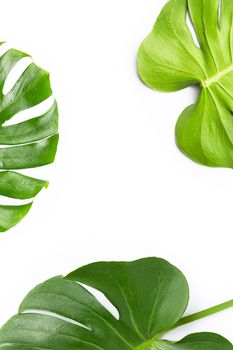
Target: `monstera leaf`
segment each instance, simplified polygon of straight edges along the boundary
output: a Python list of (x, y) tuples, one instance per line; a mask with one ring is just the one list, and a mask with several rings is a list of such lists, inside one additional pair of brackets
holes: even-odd
[[(179, 270), (164, 260), (156, 258), (148, 258), (132, 262), (101, 262), (85, 266), (73, 272), (66, 277), (56, 277), (38, 286), (25, 298), (20, 307), (19, 314), (10, 319), (0, 330), (0, 349), (5, 350), (90, 350), (177, 350), (233, 350), (232, 344), (221, 336), (210, 333), (201, 333), (189, 335), (179, 342), (172, 342), (164, 340), (163, 334), (173, 327), (189, 322), (202, 316), (189, 316), (185, 318), (181, 318), (187, 306), (189, 295), (188, 286), (185, 278)], [(118, 319), (104, 307), (90, 291), (87, 286), (94, 288), (103, 293), (119, 312)], [(205, 315), (211, 312), (204, 311)], [(232, 301), (228, 306), (232, 306)]]
[[(6, 122), (20, 112), (37, 105), (44, 101), (53, 94), (52, 92), (48, 73), (33, 63), (29, 65), (9, 92), (4, 95), (4, 87), (7, 79), (14, 66), (22, 59), (30, 56), (25, 53), (12, 49), (10, 49), (0, 57), (0, 146), (0, 169), (7, 170), (0, 172), (0, 195), (21, 200), (30, 199), (36, 196), (43, 187), (47, 187), (48, 182), (23, 175), (10, 170), (24, 169), (28, 168), (39, 167), (53, 162), (55, 157), (58, 139), (58, 111), (56, 102), (54, 102), (51, 108), (43, 115), (26, 120), (17, 124), (5, 125)], [(31, 207), (32, 203), (20, 205), (0, 205), (0, 233), (7, 230), (18, 223), (27, 213)]]
[[(195, 104), (186, 108), (179, 118), (176, 127), (176, 138), (179, 148), (187, 155), (195, 161), (207, 166), (220, 167), (233, 167), (233, 120), (232, 116), (233, 106), (233, 0), (170, 0), (165, 6), (158, 18), (152, 31), (142, 44), (138, 54), (138, 70), (143, 81), (152, 88), (162, 91), (176, 91), (191, 85), (198, 85), (200, 90), (198, 100)], [(189, 17), (199, 43), (196, 43), (187, 23)]]

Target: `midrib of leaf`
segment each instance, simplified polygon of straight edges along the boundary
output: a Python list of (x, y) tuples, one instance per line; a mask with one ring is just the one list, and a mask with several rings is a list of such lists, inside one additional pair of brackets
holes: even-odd
[(213, 76), (209, 78), (202, 82), (202, 86), (203, 88), (207, 88), (214, 83), (217, 82), (223, 77), (233, 71), (233, 64), (229, 66), (223, 70), (218, 72)]
[(147, 341), (135, 348), (134, 350), (168, 350), (169, 348), (164, 344), (163, 344), (161, 340), (156, 339), (152, 339), (152, 340)]
[(158, 286), (159, 287), (155, 289), (155, 294), (154, 303), (152, 309), (151, 314), (148, 325), (148, 329), (147, 332), (149, 336), (150, 333), (150, 329), (152, 324), (154, 312), (155, 312), (158, 301), (159, 292), (160, 292), (161, 281), (160, 274), (160, 269), (159, 271)]
[(130, 318), (131, 321), (134, 328), (134, 329), (139, 336), (142, 340), (146, 340), (146, 339), (143, 335), (139, 329), (139, 328), (134, 317), (133, 312), (126, 296), (124, 292), (124, 291), (119, 283), (113, 276), (106, 272), (103, 272), (103, 274), (106, 274), (109, 278), (113, 280), (119, 289), (122, 295), (123, 299), (124, 299), (129, 312)]

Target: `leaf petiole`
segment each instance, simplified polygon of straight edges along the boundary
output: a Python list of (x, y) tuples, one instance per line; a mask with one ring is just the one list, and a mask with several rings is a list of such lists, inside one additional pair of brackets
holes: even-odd
[(170, 330), (171, 330), (184, 325), (201, 319), (217, 313), (233, 307), (233, 299), (231, 300), (226, 302), (215, 306), (196, 313), (186, 316), (180, 319)]

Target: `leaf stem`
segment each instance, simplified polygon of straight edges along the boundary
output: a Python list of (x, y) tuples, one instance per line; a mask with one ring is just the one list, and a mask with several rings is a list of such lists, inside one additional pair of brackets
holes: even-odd
[(196, 313), (186, 316), (182, 318), (171, 328), (169, 329), (171, 330), (186, 324), (196, 321), (209, 316), (233, 307), (233, 299), (231, 300), (226, 302), (215, 306)]
[(164, 348), (160, 345), (159, 341), (164, 334), (172, 330), (184, 325), (201, 319), (233, 307), (233, 299), (231, 300), (215, 306), (196, 313), (186, 316), (182, 318), (174, 325), (165, 332), (162, 332), (153, 337), (152, 339), (142, 344), (133, 350), (159, 349), (157, 350), (162, 349)]
[(211, 85), (219, 80), (223, 77), (231, 72), (232, 72), (233, 68), (233, 65), (231, 65), (225, 69), (221, 71), (217, 72), (217, 74), (213, 76), (202, 82), (202, 86), (205, 88), (209, 87)]

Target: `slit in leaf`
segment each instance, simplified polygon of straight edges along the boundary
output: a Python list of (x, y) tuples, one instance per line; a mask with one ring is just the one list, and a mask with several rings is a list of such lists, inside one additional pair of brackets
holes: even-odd
[(116, 308), (103, 293), (96, 289), (92, 287), (86, 285), (82, 283), (78, 282), (78, 284), (79, 284), (91, 294), (97, 299), (99, 303), (107, 309), (112, 315), (115, 319), (119, 320), (119, 313), (117, 309)]
[(186, 17), (186, 23), (188, 27), (192, 37), (195, 45), (199, 48), (200, 48), (200, 44), (198, 38), (198, 37), (193, 24), (192, 21), (190, 14), (189, 10), (188, 12), (187, 10)]
[(32, 58), (30, 57), (25, 57), (18, 61), (9, 73), (5, 81), (3, 88), (3, 95), (7, 95), (13, 88), (24, 72), (29, 66), (32, 62)]
[(92, 331), (92, 329), (83, 324), (78, 322), (74, 320), (63, 316), (53, 312), (42, 310), (26, 310), (21, 313), (23, 314), (31, 314), (38, 315), (49, 316), (63, 321), (80, 327), (85, 329), (89, 331)]

